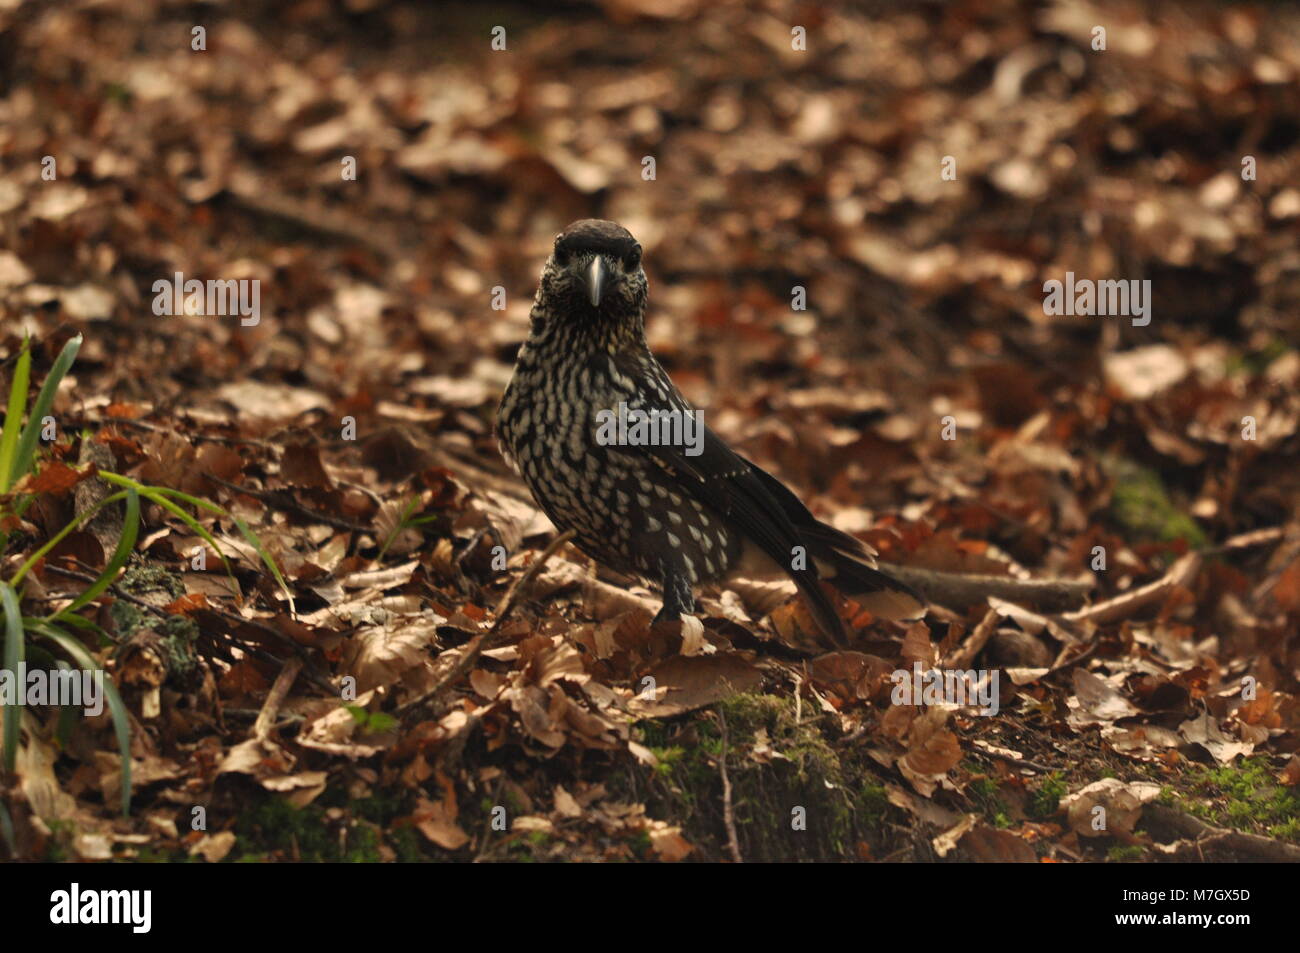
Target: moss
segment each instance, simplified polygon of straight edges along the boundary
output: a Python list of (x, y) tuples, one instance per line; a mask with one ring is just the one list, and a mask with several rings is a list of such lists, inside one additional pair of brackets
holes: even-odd
[(526, 832), (512, 834), (506, 847), (506, 859), (515, 862), (531, 863), (548, 862), (558, 859), (564, 851), (564, 843), (546, 831), (535, 830)]
[(1125, 459), (1105, 458), (1103, 465), (1114, 482), (1109, 514), (1114, 522), (1134, 538), (1164, 542), (1186, 541), (1189, 545), (1199, 548), (1206, 544), (1205, 534), (1189, 515), (1177, 508), (1156, 471)]
[(200, 858), (190, 855), (187, 851), (180, 849), (167, 849), (151, 846), (143, 846), (138, 849), (132, 859), (142, 863), (196, 863), (201, 862)]
[(1225, 362), (1225, 370), (1229, 375), (1244, 374), (1254, 376), (1264, 373), (1267, 367), (1290, 350), (1285, 341), (1279, 338), (1273, 338), (1262, 348), (1242, 354), (1234, 354)]
[(181, 686), (193, 686), (197, 680), (201, 680), (200, 662), (195, 647), (199, 632), (196, 623), (187, 617), (179, 615), (171, 615), (157, 629), (162, 637), (162, 643), (168, 679), (174, 684)]
[(128, 568), (123, 574), (117, 584), (123, 590), (138, 596), (151, 592), (163, 592), (171, 597), (170, 601), (185, 594), (184, 586), (174, 573), (165, 568), (155, 565), (143, 564)]
[(658, 747), (666, 747), (669, 735), (669, 723), (650, 719), (636, 722), (635, 727), (639, 733), (641, 742), (652, 749)]
[(1272, 825), (1268, 828), (1268, 834), (1275, 838), (1297, 842), (1300, 842), (1300, 818), (1291, 818), (1283, 823)]
[(864, 820), (881, 824), (892, 807), (889, 801), (884, 784), (872, 784), (868, 783), (861, 788), (857, 804)]
[(1115, 845), (1108, 850), (1107, 857), (1109, 862), (1125, 863), (1140, 862), (1145, 854), (1145, 849), (1139, 845)]
[(240, 814), (236, 820), (237, 845), (250, 844), (274, 854), (283, 854), (282, 859), (314, 862), (335, 858), (327, 856), (334, 845), (324, 824), (323, 811), (317, 807), (297, 808), (280, 798), (271, 796), (262, 800)]
[(1195, 796), (1184, 799), (1184, 806), (1189, 812), (1215, 825), (1300, 842), (1300, 793), (1277, 782), (1264, 757), (1243, 759), (1238, 763), (1215, 767), (1193, 766), (1191, 788)]
[(145, 612), (134, 604), (118, 598), (111, 603), (108, 610), (109, 616), (120, 641), (124, 641), (145, 624)]
[(1003, 828), (1011, 826), (1010, 809), (1000, 794), (998, 785), (993, 779), (986, 777), (978, 777), (971, 781), (967, 789), (986, 819), (996, 827)]
[(1068, 787), (1061, 772), (1051, 772), (1038, 786), (1031, 795), (1026, 810), (1029, 817), (1041, 820), (1055, 816), (1058, 812), (1061, 799), (1068, 794)]
[(655, 747), (649, 748), (657, 761), (655, 769), (658, 774), (664, 777), (670, 776), (686, 757), (686, 748), (679, 746), (671, 747)]
[[(394, 826), (393, 821), (409, 811), (404, 798), (367, 797), (348, 801), (339, 788), (330, 788), (315, 803), (299, 809), (279, 797), (264, 796), (236, 818), (237, 847), (228, 860), (235, 862), (283, 861), (297, 859), (307, 862), (374, 862), (383, 859), (380, 847), (386, 844), (401, 861), (427, 860), (415, 831), (411, 827)], [(345, 813), (341, 819), (331, 819), (325, 813), (333, 807), (341, 807)]]
[(46, 819), (45, 823), (51, 831), (51, 835), (44, 844), (44, 854), (43, 861), (51, 863), (61, 863), (72, 859), (69, 844), (76, 832), (74, 824), (70, 821), (51, 819)]
[[(699, 712), (682, 722), (638, 724), (643, 738), (653, 741), (659, 765), (647, 778), (649, 813), (682, 825), (684, 836), (698, 848), (694, 859), (716, 859), (727, 856), (720, 763), (723, 751), (721, 723), (725, 719), (727, 770), (732, 789), (731, 804), (740, 850), (746, 860), (769, 861), (858, 859), (860, 843), (889, 847), (884, 831), (889, 820), (901, 820), (901, 814), (889, 803), (884, 786), (872, 772), (869, 758), (859, 747), (836, 748), (831, 741), (836, 732), (831, 720), (804, 707), (801, 713), (792, 698), (742, 693), (719, 703), (713, 711)], [(633, 842), (629, 846), (641, 857), (649, 845)], [(760, 738), (765, 752), (757, 758), (752, 755)]]
[[(116, 599), (108, 609), (119, 643), (126, 643), (141, 629), (150, 629), (160, 637), (158, 647), (170, 686), (193, 691), (201, 677), (198, 655), (194, 647), (200, 631), (193, 620), (181, 615), (172, 615), (161, 618), (124, 599)], [(137, 566), (127, 570), (118, 584), (123, 590), (138, 596), (151, 592), (162, 592), (171, 600), (184, 594), (184, 587), (173, 574), (162, 568), (150, 566)]]

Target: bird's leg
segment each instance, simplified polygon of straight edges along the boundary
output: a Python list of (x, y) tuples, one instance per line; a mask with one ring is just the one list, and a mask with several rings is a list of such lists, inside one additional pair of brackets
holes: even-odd
[(663, 606), (652, 622), (654, 624), (669, 621), (676, 621), (695, 612), (695, 601), (690, 578), (682, 569), (668, 565), (661, 565), (661, 581), (663, 593)]

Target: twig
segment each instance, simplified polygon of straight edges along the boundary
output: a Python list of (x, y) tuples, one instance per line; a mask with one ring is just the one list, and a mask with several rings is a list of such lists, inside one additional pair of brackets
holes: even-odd
[(1011, 754), (983, 748), (975, 748), (974, 752), (991, 758), (995, 758), (1006, 762), (1015, 767), (1021, 767), (1037, 771), (1044, 774), (1050, 774), (1054, 771), (1059, 770), (1028, 759), (1015, 757)]
[(478, 636), (466, 645), (461, 656), (446, 675), (430, 689), (421, 695), (399, 706), (396, 710), (399, 715), (403, 715), (432, 701), (471, 669), (484, 650), (494, 644), (503, 624), (515, 607), (522, 591), (540, 571), (552, 555), (575, 535), (573, 530), (567, 530), (555, 538), (529, 566), (522, 576), (512, 585), (498, 605), (495, 619), (488, 631)]
[(1208, 849), (1212, 851), (1221, 850), (1234, 859), (1269, 862), (1300, 862), (1300, 847), (1259, 835), (1214, 827), (1176, 809), (1159, 804), (1149, 803), (1143, 806), (1144, 817), (1150, 825), (1190, 840), (1175, 846), (1169, 858), (1173, 860), (1205, 860), (1204, 851)]
[(728, 839), (728, 849), (734, 863), (743, 863), (735, 824), (732, 800), (732, 791), (727, 769), (728, 737), (725, 715), (720, 708), (716, 711), (719, 718), (721, 733), (720, 773), (723, 787), (723, 817)]
[[(150, 611), (164, 618), (169, 618), (171, 614), (160, 607), (152, 604), (122, 589), (118, 583), (114, 583), (109, 586), (116, 597)], [(42, 571), (92, 584), (98, 581), (97, 576), (63, 568), (47, 561)], [(78, 565), (85, 565), (79, 561)]]
[(353, 218), (323, 204), (267, 188), (265, 182), (249, 183), (232, 181), (224, 194), (237, 205), (256, 214), (284, 220), (302, 229), (337, 240), (354, 243), (370, 250), (389, 262), (402, 254), (403, 245), (400, 236), (388, 225), (375, 221), (355, 222)]
[(1203, 555), (1219, 554), (1225, 552), (1255, 547), (1280, 541), (1285, 537), (1286, 527), (1279, 526), (1260, 529), (1239, 534), (1229, 538), (1221, 543), (1201, 550)]
[(229, 445), (244, 445), (270, 449), (280, 449), (279, 445), (264, 440), (223, 436), (198, 432), (183, 432), (141, 420), (116, 417), (107, 417), (102, 422), (104, 426), (120, 425), (143, 430), (153, 433), (178, 436), (188, 440), (204, 441)]
[(1178, 559), (1164, 576), (1154, 582), (1126, 592), (1113, 598), (1077, 611), (1063, 614), (1062, 618), (1070, 622), (1089, 621), (1101, 625), (1130, 617), (1136, 612), (1167, 597), (1176, 588), (1190, 586), (1202, 566), (1202, 556), (1196, 552), (1191, 552)]
[(204, 470), (203, 477), (237, 492), (251, 496), (276, 509), (297, 514), (307, 519), (338, 529), (362, 533), (374, 532), (371, 528), (320, 512), (307, 507), (296, 501), (284, 490), (261, 490), (228, 481)]
[[(221, 713), (224, 718), (233, 720), (254, 721), (260, 716), (260, 711), (255, 709), (223, 708)], [(274, 727), (280, 729), (306, 720), (306, 716), (298, 713), (290, 713), (281, 717)]]
[(1051, 612), (1068, 610), (1082, 606), (1094, 584), (1067, 580), (1037, 579), (1023, 580), (1010, 577), (981, 574), (955, 573), (881, 562), (880, 569), (917, 590), (930, 601), (953, 608), (962, 608), (983, 603), (991, 595), (1029, 607)]
[(260, 741), (265, 740), (269, 735), (280, 708), (303, 666), (302, 659), (295, 657), (288, 659), (273, 684), (253, 726), (252, 733), (253, 737)]
[[(472, 863), (481, 863), (487, 854), (492, 832), (492, 816), (490, 811), (480, 847)], [(492, 798), (492, 804), (497, 805), (502, 803), (500, 795), (507, 775), (503, 772), (498, 778)]]
[(949, 669), (964, 669), (969, 668), (974, 659), (991, 638), (1000, 615), (995, 608), (989, 608), (981, 621), (974, 627), (961, 646), (957, 648), (943, 660), (943, 667)]

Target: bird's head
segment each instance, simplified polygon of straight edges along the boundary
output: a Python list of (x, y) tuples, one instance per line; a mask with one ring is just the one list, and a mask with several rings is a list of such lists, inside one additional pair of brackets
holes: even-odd
[(556, 237), (553, 251), (543, 271), (539, 299), (553, 319), (598, 327), (641, 326), (647, 295), (647, 280), (641, 265), (642, 247), (625, 228), (613, 222), (595, 219), (576, 221)]

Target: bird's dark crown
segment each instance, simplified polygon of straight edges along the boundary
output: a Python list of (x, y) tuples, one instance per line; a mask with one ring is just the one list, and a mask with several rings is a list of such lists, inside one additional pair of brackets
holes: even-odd
[(603, 347), (623, 338), (634, 341), (642, 332), (648, 282), (641, 264), (642, 248), (627, 229), (614, 222), (595, 219), (575, 221), (556, 237), (554, 251), (543, 270), (538, 294), (532, 310), (533, 335), (555, 332), (566, 327)]
[(628, 230), (614, 222), (597, 219), (586, 219), (573, 222), (556, 238), (554, 251), (560, 260), (582, 253), (608, 255), (624, 260), (640, 255), (640, 246)]

